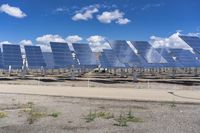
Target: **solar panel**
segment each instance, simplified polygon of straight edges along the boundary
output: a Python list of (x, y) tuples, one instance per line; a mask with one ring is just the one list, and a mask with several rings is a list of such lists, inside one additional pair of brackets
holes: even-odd
[(1, 47), (0, 49), (0, 68), (3, 68), (3, 63), (2, 56)]
[(167, 63), (163, 64), (161, 64), (165, 67), (182, 67), (183, 66), (180, 62), (175, 60), (173, 57), (174, 56), (170, 54), (170, 51), (164, 48), (158, 48), (156, 49), (160, 54), (161, 55), (167, 60)]
[(182, 49), (170, 49), (171, 54), (176, 57), (176, 61), (177, 59), (183, 66), (184, 67), (200, 67), (200, 63), (198, 59), (197, 61), (195, 54), (191, 53), (191, 51)]
[(114, 50), (104, 49), (101, 55), (102, 57), (101, 58), (101, 62), (102, 66), (106, 66), (106, 68), (123, 68), (126, 66), (120, 62), (116, 55), (113, 51)]
[(106, 57), (104, 52), (101, 52), (100, 56), (99, 57), (99, 61), (101, 68), (111, 68), (111, 66), (107, 58), (108, 57)]
[(193, 36), (178, 36), (184, 41), (197, 52), (200, 53), (200, 38)]
[(143, 56), (142, 56), (138, 54), (139, 55), (137, 55), (140, 61), (139, 67), (142, 68), (152, 68), (156, 66), (153, 64), (148, 63)]
[(89, 45), (90, 44), (75, 43), (72, 44), (76, 55), (76, 57), (81, 68), (82, 67), (96, 67), (98, 65), (97, 60), (95, 55), (92, 51)]
[(21, 53), (21, 50), (19, 45), (3, 44), (3, 64), (5, 69), (8, 69), (10, 65), (12, 69), (21, 69), (23, 65), (23, 61)]
[(55, 68), (71, 68), (73, 64), (73, 59), (72, 54), (67, 43), (51, 42), (50, 41), (50, 45), (51, 47), (54, 60)]
[(195, 53), (196, 59), (197, 57), (200, 61), (200, 53)]
[(138, 53), (139, 54), (143, 56), (147, 62), (151, 64), (155, 64), (155, 66), (163, 66), (161, 65), (168, 62), (160, 55), (158, 51), (155, 50), (157, 49), (155, 49), (146, 41), (131, 41), (132, 45), (137, 49)]
[(53, 54), (50, 52), (43, 52), (43, 54), (44, 60), (46, 64), (46, 68), (49, 69), (53, 69), (55, 65), (54, 64)]
[(109, 43), (113, 51), (116, 55), (120, 62), (126, 65), (126, 67), (139, 67), (141, 63), (138, 57), (127, 43), (126, 41), (122, 40), (119, 40), (115, 41), (109, 41)]
[(29, 69), (30, 68), (37, 68), (46, 67), (46, 64), (44, 60), (42, 52), (40, 46), (24, 46), (26, 55), (26, 57)]

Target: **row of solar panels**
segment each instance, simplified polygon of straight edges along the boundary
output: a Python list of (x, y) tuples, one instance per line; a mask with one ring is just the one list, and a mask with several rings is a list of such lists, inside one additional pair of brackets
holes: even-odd
[[(181, 68), (190, 67), (200, 67), (199, 52), (193, 53), (189, 50), (180, 49), (160, 48), (153, 48), (148, 42), (144, 41), (130, 41), (132, 42), (128, 43), (125, 41), (110, 41), (110, 45), (112, 49), (113, 50), (103, 50), (102, 56), (100, 58), (101, 64), (105, 67), (111, 67), (109, 68), (118, 67), (122, 67), (151, 68), (172, 67), (183, 67)], [(196, 37), (195, 37), (198, 42), (197, 45), (200, 45), (200, 39)], [(185, 36), (181, 36), (182, 39)], [(187, 42), (188, 44), (191, 42)]]
[(63, 43), (51, 42), (50, 44), (52, 51), (52, 53), (43, 53), (40, 46), (24, 46), (25, 54), (25, 61), (22, 57), (22, 55), (21, 50), (19, 45), (5, 44), (2, 45), (2, 51), (0, 48), (0, 68), (7, 69), (10, 67), (13, 69), (21, 69), (25, 62), (27, 63), (28, 68), (33, 69), (37, 69), (42, 67), (45, 68), (71, 68), (72, 66), (77, 67), (82, 67), (86, 68), (91, 67), (97, 67), (97, 62), (94, 54), (91, 50), (88, 44), (84, 44), (74, 43), (73, 46), (74, 49), (76, 54), (74, 57), (67, 43)]
[[(197, 37), (184, 36), (180, 36), (180, 38), (193, 48), (194, 52), (193, 54), (190, 50), (178, 49), (160, 48), (154, 49), (149, 43), (145, 41), (134, 41), (128, 42), (123, 40), (115, 41), (108, 41), (112, 49), (104, 49), (98, 58), (96, 56), (92, 51), (89, 44), (85, 44), (77, 43), (72, 44), (74, 49), (74, 54), (70, 49), (67, 43), (50, 42), (52, 53), (42, 53), (40, 46), (24, 46), (25, 52), (25, 57), (27, 64), (30, 69), (43, 67), (46, 68), (71, 68), (72, 66), (76, 68), (94, 68), (100, 66), (103, 68), (134, 68), (132, 67), (141, 68), (150, 68), (173, 67), (200, 67), (199, 52), (200, 54), (200, 39)], [(4, 44), (0, 50), (0, 68), (8, 69), (11, 65), (12, 69), (21, 69), (24, 63), (23, 62), (21, 51), (19, 45), (10, 45)]]

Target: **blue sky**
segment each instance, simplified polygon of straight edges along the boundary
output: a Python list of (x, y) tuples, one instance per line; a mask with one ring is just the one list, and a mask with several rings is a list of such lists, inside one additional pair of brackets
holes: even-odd
[[(103, 0), (31, 0), (0, 0), (0, 42), (5, 41), (18, 43), (22, 40), (29, 40), (33, 43), (38, 43), (38, 41), (42, 42), (46, 38), (38, 38), (47, 35), (51, 35), (55, 38), (61, 39), (65, 39), (69, 36), (76, 36), (81, 37), (77, 40), (85, 41), (92, 36), (97, 35), (106, 39), (110, 39), (145, 40), (149, 40), (151, 36), (167, 37), (181, 29), (183, 34), (200, 32), (200, 7), (199, 9), (200, 1), (198, 0)], [(91, 40), (96, 38), (94, 36)]]

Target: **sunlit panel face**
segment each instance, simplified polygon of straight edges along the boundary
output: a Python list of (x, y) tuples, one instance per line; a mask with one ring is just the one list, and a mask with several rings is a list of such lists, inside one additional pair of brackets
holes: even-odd
[(26, 57), (29, 69), (30, 68), (35, 68), (46, 67), (46, 63), (45, 63), (41, 49), (39, 46), (24, 46), (26, 55)]
[(72, 54), (67, 43), (60, 43), (52, 42), (50, 43), (51, 47), (53, 56), (55, 64), (55, 67), (60, 68), (68, 68), (72, 67), (73, 63), (73, 59)]
[(7, 69), (8, 69), (10, 65), (12, 69), (21, 69), (23, 65), (23, 61), (21, 53), (21, 50), (19, 45), (15, 45), (5, 44), (3, 46), (3, 60), (4, 68)]
[(133, 46), (137, 49), (138, 53), (139, 54), (143, 56), (148, 63), (167, 63), (167, 61), (153, 48), (148, 42), (144, 41), (132, 41)]
[(120, 62), (123, 62), (121, 63), (129, 65), (129, 67), (137, 67), (141, 64), (139, 59), (137, 55), (134, 52), (129, 46), (126, 41), (121, 41), (121, 40), (119, 41), (109, 41), (109, 43), (114, 52), (117, 56)]
[(90, 44), (75, 43), (72, 44), (75, 52), (76, 58), (77, 59), (80, 66), (83, 67), (94, 67), (98, 65), (96, 56), (95, 55), (92, 51), (89, 45)]

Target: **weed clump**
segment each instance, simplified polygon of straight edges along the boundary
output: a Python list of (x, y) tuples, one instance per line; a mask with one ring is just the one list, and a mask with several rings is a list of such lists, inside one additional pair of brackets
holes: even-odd
[(51, 116), (55, 118), (57, 118), (60, 114), (60, 112), (53, 112), (50, 114), (48, 115)]
[(102, 111), (96, 112), (97, 111), (93, 112), (90, 110), (89, 114), (88, 114), (83, 118), (87, 121), (85, 122), (91, 122), (95, 120), (96, 118), (109, 119), (114, 118), (114, 114), (109, 113), (111, 112)]
[(7, 113), (5, 112), (0, 112), (0, 118), (4, 118), (7, 117)]
[(107, 119), (114, 119), (115, 123), (112, 125), (117, 126), (128, 126), (128, 122), (143, 122), (143, 120), (141, 118), (134, 116), (131, 110), (130, 109), (128, 113), (120, 113), (119, 117), (115, 118), (114, 114), (109, 112), (103, 111), (95, 112), (97, 111), (93, 112), (90, 109), (90, 112), (83, 118), (85, 119), (87, 123), (94, 121), (96, 118)]
[(129, 110), (129, 112), (125, 115), (121, 113), (120, 113), (119, 117), (115, 119), (116, 124), (115, 122), (114, 125), (115, 126), (128, 126), (128, 124), (126, 123), (131, 122), (143, 122), (143, 120), (141, 118), (134, 116), (131, 110)]
[(31, 111), (29, 114), (29, 116), (27, 120), (28, 120), (29, 124), (33, 124), (36, 120), (42, 117), (46, 116), (47, 113), (45, 112), (39, 112)]
[(173, 108), (177, 107), (176, 103), (174, 102), (176, 101), (174, 101), (170, 103), (170, 107)]
[(97, 116), (98, 118), (109, 119), (114, 118), (114, 114), (109, 113), (111, 112), (100, 111), (102, 112), (97, 112)]
[(127, 120), (125, 116), (121, 113), (119, 117), (120, 118), (115, 119), (116, 123), (114, 123), (114, 126), (127, 126)]
[(97, 117), (96, 112), (93, 112), (90, 110), (89, 114), (85, 116), (85, 118), (83, 119), (85, 119), (87, 123), (94, 121), (96, 117)]
[(27, 102), (29, 103), (25, 104), (23, 109), (21, 110), (24, 112), (28, 114), (28, 116), (27, 120), (29, 124), (32, 124), (37, 120), (43, 117), (51, 116), (55, 118), (59, 116), (61, 114), (58, 112), (53, 112), (49, 114), (47, 112), (43, 111), (38, 111), (42, 109), (36, 108), (35, 107), (33, 102)]

